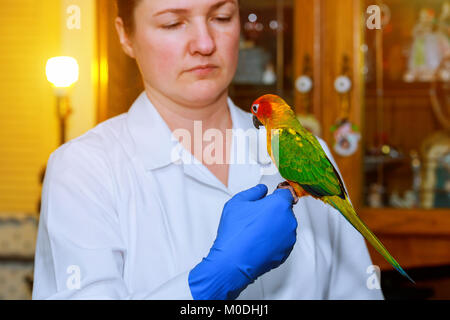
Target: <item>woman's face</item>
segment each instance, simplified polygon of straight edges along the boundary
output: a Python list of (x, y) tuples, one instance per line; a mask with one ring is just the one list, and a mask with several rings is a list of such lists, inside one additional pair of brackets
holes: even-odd
[(127, 53), (136, 59), (147, 87), (160, 93), (178, 103), (199, 106), (214, 102), (225, 93), (235, 73), (238, 59), (240, 26), (238, 0), (142, 0), (135, 10), (135, 33), (128, 38), (129, 47)]

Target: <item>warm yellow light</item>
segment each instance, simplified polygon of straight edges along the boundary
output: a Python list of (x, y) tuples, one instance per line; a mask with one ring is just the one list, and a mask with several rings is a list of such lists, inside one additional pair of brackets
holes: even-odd
[(389, 146), (387, 145), (383, 145), (381, 150), (383, 154), (387, 155), (389, 154), (391, 150)]
[(47, 80), (51, 83), (58, 88), (65, 88), (69, 87), (78, 81), (79, 73), (79, 67), (77, 62), (75, 58), (69, 57), (55, 57), (48, 60), (46, 66), (46, 72)]

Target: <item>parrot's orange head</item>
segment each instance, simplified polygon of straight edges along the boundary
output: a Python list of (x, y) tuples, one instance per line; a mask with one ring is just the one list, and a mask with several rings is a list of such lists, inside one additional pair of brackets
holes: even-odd
[(252, 104), (251, 111), (253, 115), (253, 123), (258, 130), (261, 125), (266, 126), (267, 122), (276, 114), (281, 110), (278, 110), (284, 106), (287, 106), (286, 102), (281, 98), (279, 96), (275, 95), (268, 94), (256, 99), (254, 103)]

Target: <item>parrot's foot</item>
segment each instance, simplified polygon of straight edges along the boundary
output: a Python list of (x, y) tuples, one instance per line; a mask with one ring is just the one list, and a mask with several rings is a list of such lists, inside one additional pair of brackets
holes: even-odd
[(279, 184), (278, 185), (276, 189), (286, 189), (290, 190), (291, 193), (294, 199), (293, 205), (294, 203), (294, 205), (298, 203), (299, 199), (299, 198), (296, 193), (294, 189), (289, 183), (290, 182), (285, 181)]

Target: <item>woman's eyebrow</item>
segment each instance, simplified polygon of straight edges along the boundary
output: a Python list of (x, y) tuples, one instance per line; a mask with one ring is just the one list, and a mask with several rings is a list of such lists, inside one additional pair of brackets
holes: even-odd
[(225, 0), (221, 1), (215, 4), (211, 7), (210, 11), (213, 11), (219, 8), (228, 3), (236, 4), (235, 3), (237, 2), (234, 0)]
[[(188, 12), (189, 12), (189, 10), (184, 8), (169, 8), (158, 12), (153, 15), (154, 17), (167, 13), (184, 14)], [(210, 11), (213, 11), (219, 8), (228, 3), (235, 3), (235, 0), (223, 0), (213, 5), (210, 9)]]
[(153, 15), (154, 17), (167, 13), (171, 13), (180, 14), (187, 13), (188, 11), (187, 9), (177, 8), (169, 8), (156, 13)]

